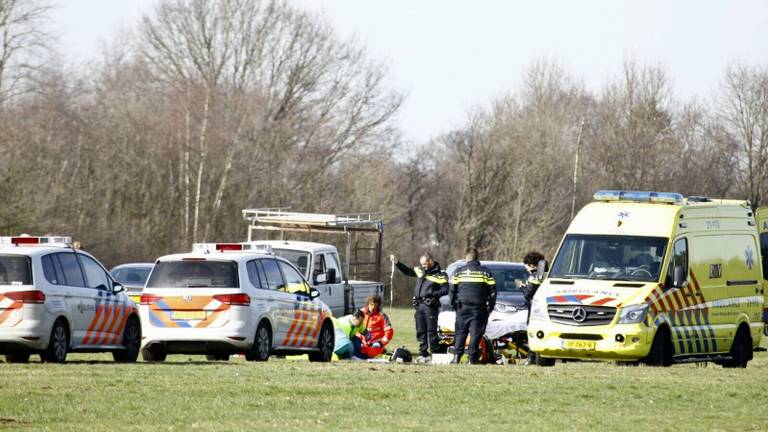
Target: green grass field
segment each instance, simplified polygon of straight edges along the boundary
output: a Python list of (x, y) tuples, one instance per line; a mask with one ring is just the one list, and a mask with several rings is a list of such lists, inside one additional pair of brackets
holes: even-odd
[[(0, 364), (0, 427), (12, 430), (45, 429), (56, 430), (111, 429), (150, 430), (464, 430), (669, 430), (673, 431), (728, 430), (768, 430), (768, 354), (760, 352), (745, 371), (711, 366), (680, 365), (669, 368), (623, 367), (608, 363), (565, 363), (552, 368), (510, 366), (444, 366), (350, 363), (319, 364), (281, 359), (259, 364), (237, 359), (224, 363), (205, 362), (201, 356), (171, 356), (166, 364), (117, 365), (111, 362), (111, 355), (71, 355), (66, 365), (33, 364), (22, 365)], [(397, 330), (394, 344), (415, 348), (412, 313), (408, 308), (389, 311)]]

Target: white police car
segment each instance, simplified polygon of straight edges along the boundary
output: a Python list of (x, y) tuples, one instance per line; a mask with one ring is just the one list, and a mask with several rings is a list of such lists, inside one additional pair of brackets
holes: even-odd
[(89, 352), (110, 351), (117, 362), (135, 362), (138, 356), (141, 338), (141, 329), (137, 306), (125, 294), (122, 286), (115, 282), (104, 267), (90, 254), (73, 248), (71, 238), (49, 236), (41, 237), (19, 236), (15, 237), (0, 237), (0, 351), (9, 362), (27, 362), (33, 353), (38, 353), (43, 361), (64, 363), (69, 352)]
[(267, 361), (271, 353), (290, 354), (307, 353), (312, 361), (330, 361), (333, 353), (334, 333), (330, 309), (318, 299), (319, 291), (311, 290), (305, 279), (290, 262), (273, 254), (262, 246), (245, 243), (194, 244), (192, 252), (161, 257), (156, 262), (141, 296), (140, 312), (145, 332), (142, 347), (142, 357), (148, 361), (164, 361), (169, 353), (206, 354), (210, 360), (227, 360), (231, 354), (244, 353), (248, 361)]

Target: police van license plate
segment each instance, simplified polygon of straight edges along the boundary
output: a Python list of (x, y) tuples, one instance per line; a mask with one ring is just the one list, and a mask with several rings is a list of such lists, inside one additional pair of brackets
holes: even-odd
[(206, 311), (173, 311), (171, 314), (171, 320), (202, 320), (206, 318)]
[(571, 340), (563, 341), (563, 349), (589, 350), (594, 350), (596, 347), (596, 343), (597, 342), (593, 341)]

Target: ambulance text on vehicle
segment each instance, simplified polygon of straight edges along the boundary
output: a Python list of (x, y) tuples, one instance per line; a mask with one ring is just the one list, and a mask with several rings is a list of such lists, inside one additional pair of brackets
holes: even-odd
[(637, 361), (666, 366), (676, 361), (711, 360), (728, 367), (746, 367), (762, 336), (763, 274), (755, 218), (748, 202), (691, 197), (687, 199), (676, 193), (617, 191), (599, 191), (594, 196), (595, 201), (584, 207), (573, 220), (562, 241), (550, 271), (533, 300), (528, 331), (530, 348), (541, 356), (540, 364), (551, 365), (556, 358)]

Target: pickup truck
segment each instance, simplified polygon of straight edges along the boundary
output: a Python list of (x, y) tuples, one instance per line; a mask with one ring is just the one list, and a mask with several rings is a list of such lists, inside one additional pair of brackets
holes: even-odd
[(381, 282), (351, 281), (346, 278), (343, 272), (337, 248), (328, 244), (299, 241), (269, 240), (258, 240), (250, 243), (269, 247), (275, 255), (286, 259), (296, 266), (314, 288), (320, 292), (320, 298), (331, 310), (335, 317), (348, 314), (364, 306), (366, 297), (373, 294), (384, 295), (384, 286)]

